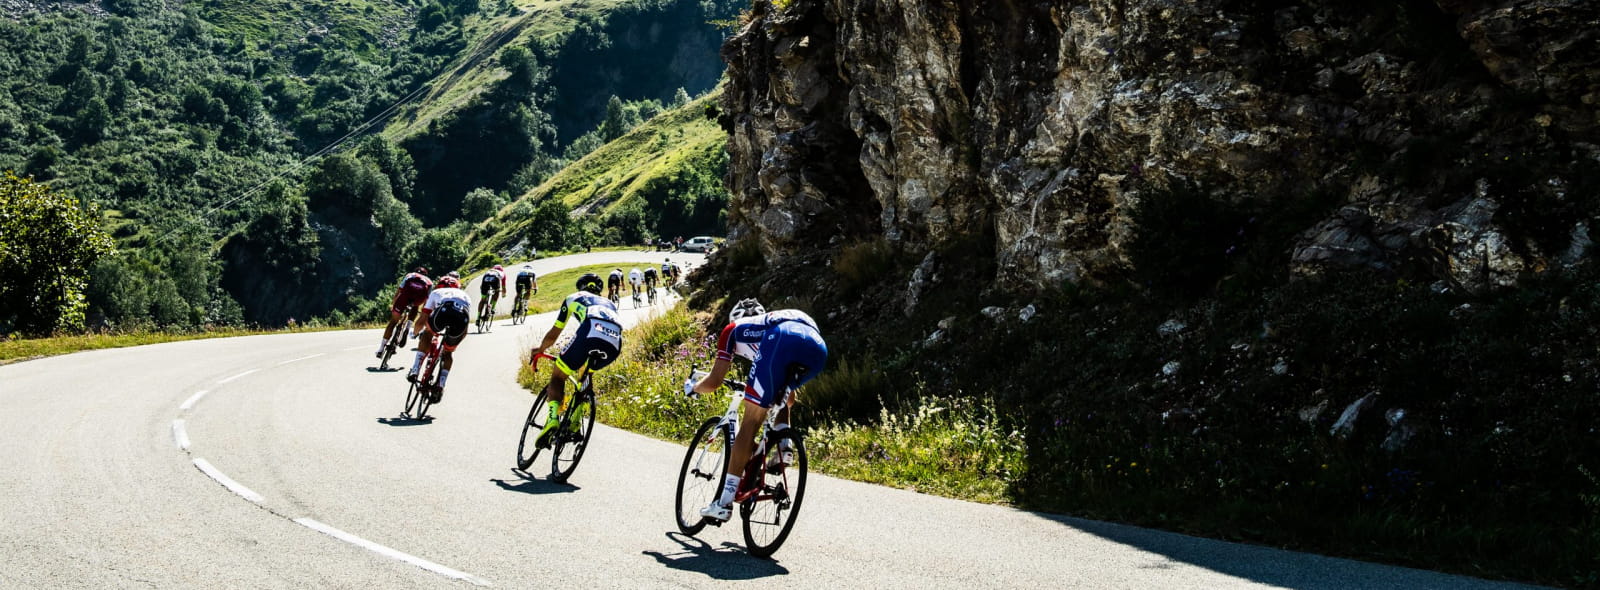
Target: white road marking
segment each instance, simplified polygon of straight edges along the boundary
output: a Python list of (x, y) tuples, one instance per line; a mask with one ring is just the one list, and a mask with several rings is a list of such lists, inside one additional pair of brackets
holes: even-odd
[(185, 420), (181, 419), (175, 419), (172, 424), (172, 429), (175, 442), (180, 450), (187, 450), (191, 444), (185, 429)]
[(225, 384), (254, 373), (259, 371), (261, 369), (252, 369), (236, 375), (224, 379), (217, 382), (219, 384)]
[(280, 362), (275, 366), (280, 366), (300, 361), (318, 357), (323, 356), (323, 353), (314, 354)]
[(260, 503), (264, 501), (263, 497), (222, 473), (203, 458), (196, 458), (192, 461), (201, 471), (234, 493), (254, 503)]
[(207, 390), (201, 390), (193, 395), (180, 405), (180, 411), (187, 411), (193, 408), (196, 403), (203, 397), (210, 392)]
[(480, 586), (491, 586), (490, 581), (390, 548), (356, 536), (307, 517), (294, 519), (295, 522), (338, 539), (369, 550), (389, 558), (404, 562), (453, 579), (462, 580)]

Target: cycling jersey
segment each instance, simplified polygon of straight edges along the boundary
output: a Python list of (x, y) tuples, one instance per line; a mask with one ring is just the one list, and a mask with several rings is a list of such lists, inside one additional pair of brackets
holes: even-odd
[(644, 270), (644, 281), (648, 284), (654, 284), (657, 280), (657, 273), (654, 267), (649, 267)]
[(622, 271), (618, 270), (612, 272), (608, 277), (608, 284), (614, 286), (621, 285), (623, 278)]
[(418, 306), (425, 302), (433, 286), (433, 282), (427, 276), (416, 273), (409, 273), (401, 280), (399, 288), (392, 302), (391, 313), (396, 314), (404, 313), (408, 309)]
[(454, 350), (466, 334), (471, 306), (467, 292), (458, 288), (443, 288), (432, 291), (422, 309), (430, 312), (429, 327), (434, 332), (442, 335), (447, 350)]
[(535, 273), (530, 270), (525, 269), (520, 271), (515, 280), (516, 289), (519, 294), (524, 292), (530, 289), (536, 278)]
[(579, 322), (574, 339), (557, 357), (557, 366), (569, 375), (575, 374), (587, 364), (590, 371), (599, 371), (613, 362), (620, 356), (622, 329), (617, 317), (616, 306), (608, 299), (588, 292), (580, 291), (567, 297), (559, 311), (554, 324), (556, 329), (563, 329), (569, 319)]
[(635, 268), (630, 271), (629, 276), (630, 283), (634, 285), (639, 285), (642, 281), (642, 272), (637, 268)]
[(760, 315), (744, 318), (728, 324), (719, 336), (717, 360), (730, 361), (736, 356), (752, 361), (751, 377), (745, 392), (746, 401), (770, 408), (783, 392), (798, 387), (818, 375), (826, 361), (827, 349), (814, 320), (803, 312), (796, 310), (779, 310)]
[(480, 290), (481, 294), (486, 296), (492, 293), (503, 291), (503, 284), (506, 278), (499, 271), (489, 270), (482, 277), (480, 281)]

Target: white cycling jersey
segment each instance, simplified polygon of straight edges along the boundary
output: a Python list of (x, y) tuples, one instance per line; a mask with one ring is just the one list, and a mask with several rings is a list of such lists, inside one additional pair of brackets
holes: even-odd
[(460, 303), (463, 307), (463, 309), (470, 308), (470, 301), (467, 292), (458, 288), (441, 288), (431, 292), (423, 309), (432, 312), (448, 302)]
[(629, 273), (629, 279), (632, 284), (637, 285), (642, 283), (643, 278), (643, 274), (641, 270), (637, 268), (633, 268)]

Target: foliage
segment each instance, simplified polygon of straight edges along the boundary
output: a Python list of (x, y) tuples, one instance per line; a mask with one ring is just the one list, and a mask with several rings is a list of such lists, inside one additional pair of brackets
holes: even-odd
[(114, 250), (112, 239), (100, 228), (97, 211), (42, 184), (6, 172), (0, 179), (0, 333), (20, 332), (35, 335), (82, 328), (86, 303), (84, 295), (90, 268), (98, 259)]

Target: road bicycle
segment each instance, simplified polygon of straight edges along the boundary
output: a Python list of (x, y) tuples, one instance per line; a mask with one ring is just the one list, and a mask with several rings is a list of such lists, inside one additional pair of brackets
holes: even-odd
[(527, 295), (516, 298), (511, 314), (511, 318), (513, 325), (519, 325), (525, 321), (527, 306)]
[(433, 333), (431, 351), (424, 359), (423, 370), (414, 378), (408, 377), (409, 386), (406, 397), (405, 406), (401, 416), (415, 420), (430, 420), (427, 411), (432, 404), (437, 402), (440, 391), (436, 385), (434, 377), (442, 352), (442, 336)]
[[(743, 477), (733, 501), (738, 505), (747, 550), (756, 557), (770, 557), (786, 540), (792, 529), (804, 497), (808, 463), (802, 435), (793, 427), (773, 431), (773, 422), (794, 392), (786, 387), (787, 392), (769, 411), (755, 442), (755, 448), (748, 463), (740, 467)], [(706, 418), (691, 441), (679, 474), (675, 498), (677, 527), (685, 535), (696, 536), (708, 523), (720, 527), (723, 522), (701, 516), (700, 509), (718, 498), (729, 467), (729, 450), (734, 443), (746, 384), (728, 379), (726, 383), (732, 394), (724, 415)], [(780, 452), (780, 459), (769, 465), (766, 460), (767, 452), (785, 440), (790, 441), (792, 449)], [(789, 382), (795, 382), (801, 373), (792, 373)], [(704, 373), (695, 371), (690, 378), (703, 377)]]
[[(563, 388), (564, 408), (559, 414), (556, 425), (542, 446), (538, 440), (548, 420), (548, 398), (546, 388), (541, 388), (526, 419), (517, 450), (517, 468), (525, 472), (534, 462), (543, 448), (551, 447), (551, 481), (564, 482), (569, 478), (581, 460), (588, 445), (594, 428), (596, 395), (588, 367), (593, 366), (599, 353), (595, 352), (579, 374), (567, 380), (567, 384), (576, 386), (576, 394)], [(537, 375), (538, 363), (541, 359), (557, 360), (555, 356), (545, 353), (541, 353), (534, 358), (534, 371)]]
[(641, 294), (641, 288), (639, 284), (635, 283), (632, 287), (632, 292), (631, 296), (635, 309), (641, 307), (643, 300)]
[(395, 329), (385, 347), (378, 370), (390, 370), (388, 363), (397, 351), (404, 349), (407, 342), (407, 337), (411, 326), (416, 316), (416, 307), (412, 306), (406, 310), (404, 319), (395, 325)]
[[(494, 319), (495, 311), (500, 293), (496, 291), (486, 298), (480, 301), (480, 308), (477, 323), (478, 334), (489, 332)], [(487, 302), (487, 307), (481, 304)]]
[(649, 303), (652, 306), (656, 305), (657, 293), (656, 283), (652, 282), (647, 282), (646, 287), (646, 291)]
[(608, 297), (614, 306), (620, 305), (620, 287), (610, 287), (609, 290)]

